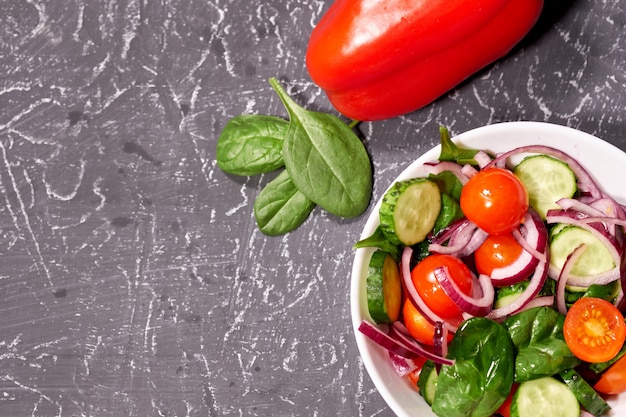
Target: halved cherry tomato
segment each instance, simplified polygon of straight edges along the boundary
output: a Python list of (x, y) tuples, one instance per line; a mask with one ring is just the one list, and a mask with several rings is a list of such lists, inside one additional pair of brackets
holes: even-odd
[(603, 299), (591, 297), (583, 297), (573, 304), (566, 315), (563, 327), (564, 338), (567, 345), (575, 356), (584, 361), (594, 363), (607, 361), (615, 357), (622, 347), (626, 338), (626, 327), (623, 316), (613, 304)]
[(463, 293), (467, 295), (471, 295), (473, 288), (473, 281), (471, 272), (467, 266), (459, 259), (453, 256), (445, 254), (431, 254), (418, 263), (413, 269), (411, 273), (412, 281), (417, 291), (420, 296), (431, 310), (443, 319), (457, 323), (462, 320), (462, 311), (446, 293), (441, 286), (434, 274), (434, 270), (443, 266), (447, 267), (450, 275), (452, 279)]
[(503, 234), (501, 235), (489, 235), (480, 247), (474, 252), (474, 256), (476, 268), (479, 273), (484, 274), (491, 275), (493, 269), (509, 266), (521, 255), (523, 248), (513, 236), (512, 234)]
[(529, 206), (529, 199), (527, 190), (517, 177), (508, 170), (500, 168), (486, 168), (475, 174), (462, 188), (460, 199), (460, 206), (466, 217), (487, 233), (492, 234), (502, 234), (509, 233), (520, 224)]
[(626, 356), (623, 356), (607, 369), (601, 376), (594, 386), (594, 389), (601, 393), (608, 394), (619, 394), (626, 391)]
[[(402, 311), (403, 319), (405, 325), (410, 334), (418, 341), (429, 346), (434, 346), (434, 339), (435, 327), (428, 319), (424, 317), (411, 301), (407, 298), (404, 303)], [(453, 335), (449, 333), (448, 338), (448, 342), (451, 342)]]

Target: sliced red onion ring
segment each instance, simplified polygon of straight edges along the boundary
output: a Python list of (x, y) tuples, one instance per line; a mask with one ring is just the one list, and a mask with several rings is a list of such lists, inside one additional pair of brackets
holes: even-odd
[(448, 161), (443, 161), (433, 164), (425, 164), (423, 167), (427, 174), (437, 175), (445, 171), (450, 171), (463, 185), (470, 179), (463, 171), (462, 166), (456, 163)]
[(437, 322), (434, 326), (434, 334), (433, 338), (434, 352), (435, 353), (443, 357), (446, 357), (448, 352), (447, 339), (447, 331), (446, 327), (443, 322)]
[(553, 306), (555, 297), (551, 295), (547, 295), (545, 296), (539, 296), (534, 298), (529, 302), (527, 303), (523, 309), (524, 310), (536, 307), (540, 307)]
[(470, 178), (475, 175), (478, 171), (474, 166), (467, 164), (462, 166), (461, 171), (466, 177)]
[(522, 225), (524, 231), (524, 235), (522, 235), (518, 228), (513, 231), (513, 235), (521, 246), (527, 251), (531, 253), (534, 257), (543, 262), (547, 260), (547, 247), (548, 235), (545, 225), (536, 211), (529, 209), (525, 214)]
[(411, 276), (410, 264), (413, 251), (411, 247), (405, 247), (402, 254), (401, 263), (401, 274), (405, 290), (409, 299), (418, 310), (427, 320), (433, 324), (439, 321), (444, 322), (448, 332), (456, 333), (457, 326), (444, 320), (430, 309), (419, 295), (413, 283)]
[[(391, 335), (405, 345), (415, 349), (415, 351), (422, 351), (421, 356), (434, 361), (436, 363), (450, 365), (455, 361), (444, 356), (432, 351), (421, 344), (412, 337), (403, 323), (399, 321), (395, 321), (390, 328), (390, 335)], [(440, 322), (445, 328), (445, 323)]]
[(506, 160), (511, 156), (523, 153), (532, 153), (549, 155), (555, 157), (568, 165), (573, 172), (578, 182), (578, 189), (589, 194), (596, 199), (604, 196), (602, 192), (588, 171), (576, 160), (566, 153), (555, 148), (542, 145), (531, 145), (519, 147), (498, 155), (489, 165), (501, 166), (505, 164)]
[(546, 262), (547, 244), (547, 231), (544, 224), (536, 212), (529, 210), (524, 219), (522, 226), (523, 234), (517, 229), (514, 235), (516, 239), (522, 246), (523, 250), (519, 257), (511, 264), (505, 267), (497, 268), (493, 269), (490, 276), (494, 285), (499, 286), (511, 285), (521, 281), (529, 277), (536, 267), (539, 262)]
[(382, 347), (395, 354), (407, 358), (412, 359), (418, 357), (419, 353), (414, 351), (412, 348), (393, 338), (379, 328), (373, 323), (367, 320), (363, 320), (359, 326), (358, 330), (374, 342)]
[(531, 277), (529, 285), (517, 299), (508, 305), (492, 310), (487, 316), (487, 318), (494, 319), (501, 319), (512, 314), (514, 314), (524, 309), (527, 304), (535, 298), (543, 286), (547, 278), (547, 262), (539, 262), (535, 271)]
[(479, 230), (477, 226), (471, 222), (467, 222), (460, 227), (456, 229), (456, 233), (453, 233), (449, 240), (447, 242), (433, 243), (429, 244), (428, 250), (435, 253), (455, 255), (465, 250), (470, 243), (474, 243), (473, 246), (475, 246), (475, 241), (472, 242), (475, 232)]
[[(577, 199), (571, 198), (561, 198), (556, 203), (561, 209), (566, 210), (574, 210), (589, 216), (601, 217), (607, 214), (591, 205), (592, 203), (588, 204), (584, 202)], [(599, 201), (598, 199), (594, 201)]]
[(481, 169), (487, 166), (491, 161), (492, 160), (490, 155), (486, 152), (482, 150), (480, 150), (474, 155), (474, 159), (478, 165)]
[(413, 359), (409, 359), (401, 356), (391, 351), (388, 351), (390, 361), (397, 374), (401, 377), (406, 376), (417, 368), (417, 366)]
[(488, 233), (477, 227), (474, 231), (469, 241), (461, 250), (456, 253), (456, 257), (463, 258), (472, 254), (483, 244), (489, 235)]
[(492, 309), (495, 293), (493, 285), (489, 276), (481, 274), (477, 282), (480, 286), (482, 291), (480, 297), (476, 297), (465, 295), (451, 277), (447, 267), (443, 266), (435, 269), (433, 273), (435, 277), (448, 297), (463, 311), (473, 316), (486, 316)]
[[(581, 276), (569, 274), (568, 283), (570, 285), (586, 287), (593, 283), (600, 285), (604, 285), (614, 281), (620, 278), (621, 249), (615, 239), (605, 230), (600, 230), (587, 222), (589, 218), (586, 218), (587, 221), (581, 221), (581, 219), (572, 218), (568, 213), (558, 210), (549, 210), (546, 217), (547, 223), (561, 223), (574, 225), (588, 231), (601, 241), (608, 250), (614, 262), (615, 267), (605, 272), (591, 276)], [(560, 269), (553, 265), (550, 265), (549, 270), (550, 277), (558, 278), (560, 274)]]
[(562, 268), (559, 276), (557, 280), (556, 292), (556, 302), (558, 311), (562, 314), (566, 314), (567, 310), (565, 299), (565, 289), (572, 269), (577, 261), (587, 248), (587, 244), (581, 244), (574, 249), (567, 257)]
[(452, 223), (435, 235), (430, 237), (430, 241), (437, 244), (443, 244), (448, 241), (454, 236), (459, 233), (465, 228), (470, 227), (477, 227), (466, 218), (462, 218), (457, 220)]

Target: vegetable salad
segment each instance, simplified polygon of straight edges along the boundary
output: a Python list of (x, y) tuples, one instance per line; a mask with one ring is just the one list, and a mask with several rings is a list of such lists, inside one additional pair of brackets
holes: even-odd
[[(445, 128), (441, 128), (441, 151), (438, 162), (425, 166), (428, 176), (396, 182), (385, 194), (380, 209), (380, 225), (372, 235), (358, 242), (355, 247), (375, 247), (367, 275), (367, 301), (371, 320), (364, 320), (358, 330), (389, 351), (389, 358), (400, 376), (408, 378), (438, 416), (604, 416), (611, 411), (605, 396), (626, 392), (626, 327), (622, 313), (625, 307), (621, 272), (626, 214), (622, 206), (602, 191), (582, 165), (564, 152), (545, 146), (523, 146), (498, 155), (455, 146)], [(511, 167), (511, 156), (524, 155), (522, 161)]]

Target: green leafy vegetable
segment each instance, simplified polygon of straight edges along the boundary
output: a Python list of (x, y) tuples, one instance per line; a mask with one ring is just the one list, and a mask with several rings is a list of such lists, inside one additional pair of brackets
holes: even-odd
[(449, 348), (448, 356), (455, 359), (455, 363), (449, 366), (443, 365), (439, 374), (432, 410), (439, 416), (452, 417), (490, 417), (507, 398), (512, 386), (514, 373), (514, 350), (505, 328), (496, 322), (483, 318), (476, 317), (467, 320), (459, 327)]
[(392, 256), (396, 261), (400, 261), (401, 248), (394, 244), (389, 241), (384, 234), (380, 226), (378, 226), (375, 230), (373, 234), (357, 242), (354, 246), (355, 249), (360, 248), (370, 247), (374, 247), (382, 250), (392, 255)]
[(436, 221), (432, 232), (435, 234), (442, 230), (448, 226), (455, 221), (463, 217), (464, 215), (462, 211), (458, 202), (447, 194), (441, 194), (441, 209), (438, 217)]
[(305, 221), (308, 216), (316, 205), (297, 189), (291, 180), (287, 171), (285, 169), (259, 193), (255, 201), (254, 206), (255, 215), (257, 223), (260, 229), (264, 234), (272, 236), (283, 234), (292, 231)]
[(429, 180), (435, 182), (439, 186), (440, 190), (443, 194), (447, 194), (451, 197), (458, 201), (459, 201), (463, 185), (456, 175), (450, 171), (447, 170), (435, 175), (431, 174), (428, 177)]
[(554, 375), (560, 372), (574, 367), (580, 364), (580, 360), (574, 356), (564, 341), (563, 332), (563, 324), (565, 316), (550, 307), (535, 307), (509, 317), (503, 323), (507, 330), (517, 352), (515, 363), (515, 381), (519, 382)]
[(218, 139), (216, 151), (217, 164), (224, 171), (236, 175), (249, 176), (273, 171), (284, 166), (282, 154), (283, 140), (288, 130), (289, 122), (278, 117), (262, 115), (241, 115), (233, 118), (226, 124)]
[(338, 117), (324, 113), (308, 111), (296, 104), (287, 94), (275, 78), (271, 78), (270, 83), (287, 109), (290, 117), (289, 121), (273, 116), (259, 115), (242, 115), (232, 118), (223, 129), (217, 142), (216, 157), (217, 165), (224, 171), (235, 175), (248, 176), (270, 172), (285, 166), (287, 170), (280, 174), (259, 193), (254, 205), (255, 217), (260, 230), (267, 235), (283, 234), (293, 230), (303, 222), (317, 204), (331, 213), (341, 217), (355, 217), (363, 213), (369, 204), (372, 191), (372, 176), (370, 159), (364, 146), (352, 129), (357, 122), (345, 124)]
[(346, 218), (355, 217), (363, 213), (369, 204), (372, 188), (372, 175), (370, 159), (363, 144), (351, 128), (334, 115), (306, 110), (298, 105), (290, 98), (276, 79), (271, 77), (270, 83), (279, 96), (290, 116), (289, 128), (283, 144), (283, 156), (286, 168), (298, 189), (310, 199), (330, 213)]
[(463, 148), (459, 147), (451, 140), (449, 132), (446, 127), (440, 126), (440, 136), (441, 150), (439, 158), (440, 161), (451, 161), (462, 165), (467, 164), (476, 165), (474, 158), (478, 150)]

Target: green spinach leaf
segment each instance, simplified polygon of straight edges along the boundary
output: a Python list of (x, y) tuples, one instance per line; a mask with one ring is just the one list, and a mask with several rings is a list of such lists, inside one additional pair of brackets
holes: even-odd
[(513, 382), (514, 370), (513, 346), (505, 328), (501, 325), (488, 319), (476, 317), (467, 320), (459, 327), (449, 348), (448, 356), (456, 360), (451, 366), (442, 366), (439, 375), (432, 409), (439, 417), (489, 417), (495, 412), (508, 396)]
[(457, 220), (464, 217), (464, 213), (462, 211), (458, 202), (447, 194), (441, 194), (441, 209), (437, 219), (433, 228), (433, 234), (437, 234), (439, 232), (444, 229), (452, 223)]
[(440, 126), (440, 136), (441, 150), (439, 158), (440, 161), (450, 161), (458, 163), (462, 165), (466, 164), (475, 165), (477, 164), (474, 158), (478, 150), (462, 148), (458, 146), (451, 140), (449, 132), (447, 128), (443, 126)]
[(401, 248), (398, 246), (390, 242), (385, 236), (380, 225), (375, 230), (373, 234), (357, 242), (354, 246), (355, 249), (359, 248), (374, 247), (382, 250), (392, 255), (392, 256), (396, 261), (400, 261), (401, 252)]
[(258, 195), (254, 203), (254, 211), (257, 224), (262, 233), (272, 236), (283, 234), (292, 231), (305, 221), (308, 216), (315, 206), (315, 204), (299, 191), (290, 179), (288, 172), (284, 170), (273, 180), (265, 186)]
[(275, 78), (271, 78), (270, 83), (287, 109), (290, 119), (289, 128), (283, 144), (283, 155), (285, 166), (297, 188), (311, 200), (332, 214), (346, 218), (355, 217), (363, 213), (369, 204), (372, 190), (372, 174), (369, 156), (363, 144), (350, 127), (334, 115), (306, 110), (293, 101)]
[(457, 201), (459, 201), (463, 185), (456, 175), (450, 171), (444, 171), (440, 173), (435, 175), (431, 173), (428, 177), (429, 180), (435, 182), (440, 187), (441, 193), (446, 194), (453, 198)]
[(226, 124), (218, 139), (216, 151), (217, 165), (224, 171), (232, 174), (244, 176), (254, 175), (273, 171), (284, 166), (282, 154), (283, 141), (290, 125), (287, 121), (277, 117), (262, 115), (241, 115), (233, 118)]
[(547, 376), (551, 376), (565, 370), (570, 369), (580, 364), (580, 360), (575, 357), (565, 343), (563, 335), (563, 324), (565, 316), (550, 307), (535, 307), (509, 317), (503, 322), (516, 349), (515, 370), (515, 382), (520, 382)]

